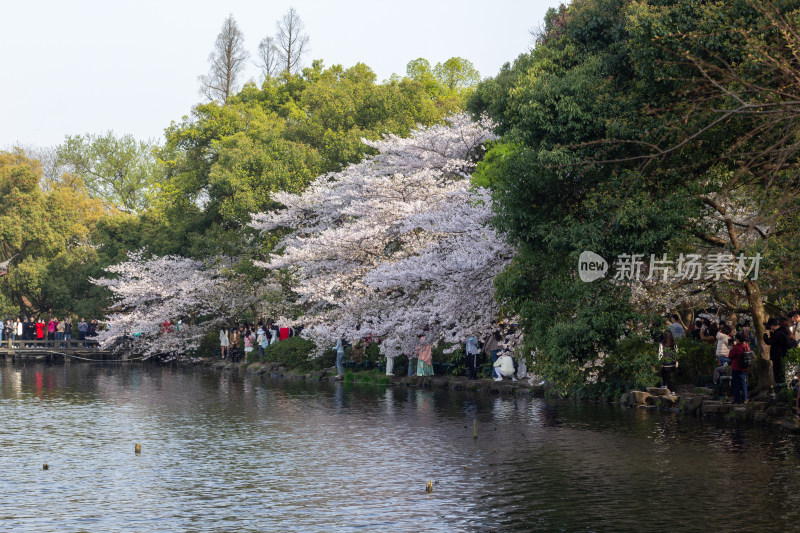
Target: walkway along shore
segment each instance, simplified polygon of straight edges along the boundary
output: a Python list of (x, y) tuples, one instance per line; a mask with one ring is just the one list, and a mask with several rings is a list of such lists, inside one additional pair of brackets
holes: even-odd
[[(743, 406), (733, 405), (730, 399), (716, 399), (711, 388), (697, 387), (678, 396), (669, 395), (667, 389), (649, 388), (645, 391), (632, 390), (621, 396), (620, 407), (687, 416), (739, 424), (746, 423), (759, 427), (764, 427), (800, 435), (800, 423), (790, 407), (776, 405), (770, 405), (766, 402), (750, 402)], [(384, 386), (431, 388), (494, 394), (560, 399), (565, 400), (549, 385), (529, 385), (525, 380), (496, 382), (490, 379), (468, 380), (464, 377), (452, 376), (406, 377), (392, 377)], [(337, 382), (335, 368), (302, 374), (292, 373), (281, 363), (235, 363), (218, 359), (194, 358), (182, 363), (191, 366), (198, 366), (225, 372), (239, 372), (277, 379)]]

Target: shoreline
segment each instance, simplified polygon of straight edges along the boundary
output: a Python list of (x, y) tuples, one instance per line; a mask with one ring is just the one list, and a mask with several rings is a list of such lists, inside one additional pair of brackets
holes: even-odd
[[(376, 380), (376, 374), (367, 372), (348, 372), (354, 379), (337, 379), (335, 367), (311, 372), (299, 373), (287, 368), (284, 363), (236, 362), (204, 357), (162, 360), (156, 359), (130, 361), (185, 368), (196, 368), (218, 372), (232, 372), (281, 380), (355, 384), (388, 387), (435, 389), (496, 395), (541, 398), (588, 403), (601, 402), (562, 396), (549, 385), (531, 385), (525, 380), (496, 382), (489, 378), (469, 380), (464, 376), (428, 376), (420, 378), (415, 376), (380, 376), (380, 380)], [(696, 387), (682, 391), (679, 395), (668, 395), (665, 389), (652, 387), (645, 390), (632, 390), (622, 395), (618, 402), (606, 402), (609, 406), (615, 404), (624, 409), (650, 411), (662, 414), (671, 414), (730, 424), (747, 424), (753, 427), (779, 431), (796, 435), (800, 434), (800, 419), (794, 415), (793, 407), (761, 401), (751, 401), (744, 405), (733, 405), (731, 398), (716, 398), (710, 388)], [(43, 360), (30, 359), (25, 362), (52, 364)], [(11, 359), (3, 358), (6, 364), (19, 364)], [(121, 363), (127, 360), (112, 360), (104, 363)], [(70, 362), (66, 364), (83, 364), (83, 362)]]
[[(651, 387), (644, 391), (632, 390), (622, 395), (618, 402), (607, 402), (624, 408), (673, 414), (705, 420), (737, 424), (746, 423), (757, 428), (763, 428), (796, 434), (800, 434), (800, 419), (794, 415), (792, 407), (760, 401), (751, 401), (744, 405), (733, 405), (732, 398), (715, 398), (712, 390), (704, 387), (695, 387), (678, 395), (667, 395), (666, 389)], [(355, 380), (346, 381), (335, 378), (335, 368), (305, 373), (294, 373), (280, 363), (235, 363), (217, 359), (198, 358), (181, 362), (181, 366), (198, 366), (219, 371), (231, 371), (277, 379), (343, 383), (400, 387), (425, 388), (530, 397), (597, 403), (562, 396), (549, 385), (530, 385), (526, 380), (496, 382), (489, 378), (470, 380), (462, 376), (428, 376), (423, 378), (402, 376), (388, 377), (386, 382), (374, 382)]]

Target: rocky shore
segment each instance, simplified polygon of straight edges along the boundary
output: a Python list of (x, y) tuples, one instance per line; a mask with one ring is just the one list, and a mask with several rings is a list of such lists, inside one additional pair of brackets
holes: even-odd
[(751, 401), (743, 405), (735, 405), (728, 399), (720, 399), (715, 397), (712, 389), (704, 387), (696, 387), (691, 392), (685, 391), (679, 395), (670, 395), (668, 390), (659, 388), (649, 388), (645, 391), (632, 390), (621, 396), (620, 405), (627, 408), (660, 411), (664, 411), (707, 419), (727, 420), (735, 422), (748, 422), (794, 433), (800, 433), (800, 425), (791, 408), (786, 406), (774, 405), (764, 401)]

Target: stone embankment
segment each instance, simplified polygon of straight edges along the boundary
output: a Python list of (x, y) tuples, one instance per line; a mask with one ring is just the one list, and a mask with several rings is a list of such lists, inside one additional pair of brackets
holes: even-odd
[[(490, 379), (468, 380), (464, 377), (450, 376), (439, 376), (417, 377), (396, 376), (389, 379), (388, 385), (397, 386), (435, 388), (468, 391), (479, 391), (497, 394), (520, 395), (525, 395), (537, 397), (544, 397), (547, 389), (545, 385), (531, 385), (525, 380), (496, 382)], [(192, 363), (220, 370), (230, 370), (276, 378), (316, 381), (337, 381), (337, 372), (335, 367), (303, 374), (287, 370), (286, 366), (280, 363), (234, 363), (224, 360), (212, 360), (199, 358), (191, 361)]]
[(745, 421), (795, 433), (800, 433), (800, 424), (791, 409), (785, 406), (771, 405), (767, 402), (759, 401), (752, 401), (742, 405), (736, 405), (727, 399), (718, 399), (713, 396), (713, 391), (707, 388), (698, 387), (689, 392), (684, 392), (679, 396), (670, 394), (668, 390), (659, 388), (649, 388), (645, 391), (632, 390), (622, 396), (619, 403), (624, 407), (647, 410), (664, 411), (709, 419), (721, 419), (733, 421)]

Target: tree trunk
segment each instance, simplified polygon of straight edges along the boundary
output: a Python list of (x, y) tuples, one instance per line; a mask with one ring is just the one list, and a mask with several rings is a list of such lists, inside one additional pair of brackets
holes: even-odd
[(681, 325), (688, 331), (687, 325), (693, 324), (695, 319), (694, 314), (694, 309), (692, 305), (687, 301), (683, 301), (678, 305), (677, 309), (677, 313), (682, 323)]
[(756, 388), (753, 392), (753, 397), (761, 393), (771, 393), (774, 382), (772, 367), (772, 363), (769, 358), (769, 347), (764, 341), (766, 314), (763, 304), (760, 288), (758, 284), (751, 280), (745, 280), (744, 284), (747, 294), (756, 335), (756, 342), (759, 343), (761, 357), (758, 359), (755, 370), (758, 384)]
[(32, 303), (25, 295), (21, 295), (20, 300), (22, 304), (22, 308), (26, 310), (30, 313), (34, 311), (34, 307)]

